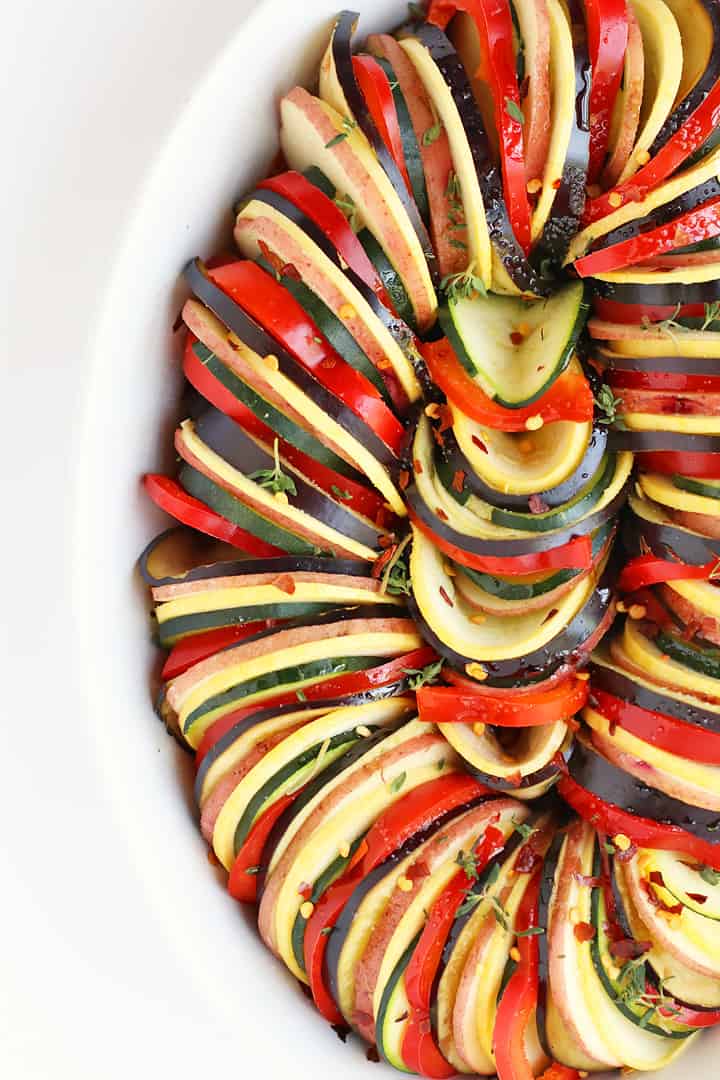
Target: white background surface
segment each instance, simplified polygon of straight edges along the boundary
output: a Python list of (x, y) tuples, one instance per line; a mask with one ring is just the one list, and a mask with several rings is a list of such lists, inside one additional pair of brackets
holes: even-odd
[[(5, 1080), (109, 1080), (169, 1075), (178, 1080), (230, 1073), (256, 1077), (390, 1075), (355, 1048), (343, 1047), (257, 942), (238, 907), (226, 897), (208, 864), (180, 778), (187, 764), (152, 716), (146, 691), (152, 655), (132, 561), (161, 521), (139, 496), (138, 475), (162, 463), (178, 384), (169, 329), (178, 303), (173, 288), (179, 268), (190, 255), (209, 253), (233, 199), (270, 159), (275, 145), (275, 98), (309, 63), (317, 58), (333, 2), (254, 4), (236, 0), (23, 0), (3, 7), (0, 77), (2, 260), (0, 267), (3, 415), (2, 567), (3, 766), (0, 787), (0, 1076)], [(404, 13), (404, 5), (379, 0), (362, 4), (366, 31)], [(686, 1059), (674, 1076), (713, 1077), (711, 1040), (701, 1058)]]

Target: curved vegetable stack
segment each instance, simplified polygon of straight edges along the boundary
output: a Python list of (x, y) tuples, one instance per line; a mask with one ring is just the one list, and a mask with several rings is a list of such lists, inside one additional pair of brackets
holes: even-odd
[(701, 1029), (720, 1022), (720, 748), (720, 605), (715, 599), (720, 540), (720, 439), (715, 364), (720, 352), (720, 200), (716, 114), (720, 99), (720, 0), (432, 0), (426, 16), (353, 47), (358, 15), (341, 12), (322, 58), (315, 92), (296, 86), (280, 101), (282, 167), (239, 202), (234, 229), (235, 255), (188, 263), (182, 364), (188, 387), (175, 437), (178, 477), (148, 475), (144, 486), (180, 525), (152, 541), (139, 563), (152, 594), (157, 641), (167, 649), (157, 710), (180, 743), (194, 753), (200, 826), (237, 900), (257, 903), (259, 932), (341, 1034), (355, 1029), (389, 1064), (430, 1078), (497, 1073), (501, 1080), (567, 1080), (615, 1066), (651, 1071), (673, 1059)]

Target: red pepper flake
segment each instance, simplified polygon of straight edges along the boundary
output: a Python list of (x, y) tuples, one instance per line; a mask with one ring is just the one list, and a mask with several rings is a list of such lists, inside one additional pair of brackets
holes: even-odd
[(453, 421), (452, 411), (447, 404), (444, 404), (439, 407), (438, 420), (439, 418), (439, 429), (442, 433), (452, 427)]
[(514, 870), (516, 873), (527, 874), (533, 873), (536, 868), (543, 860), (543, 856), (530, 844), (526, 844), (520, 851), (514, 865)]
[(520, 787), (522, 780), (522, 775), (519, 769), (512, 773), (507, 775), (506, 780), (509, 785), (514, 788)]
[(282, 276), (288, 277), (294, 280), (300, 281), (301, 277), (300, 273), (293, 263), (285, 263), (282, 267), (280, 272)]
[(609, 947), (611, 955), (619, 959), (635, 959), (645, 954), (651, 949), (652, 945), (651, 941), (637, 940), (630, 938), (624, 938), (616, 941), (611, 941)]
[(703, 894), (695, 893), (688, 892), (687, 895), (690, 899), (697, 903), (701, 905), (707, 901), (707, 896)]
[(324, 369), (330, 370), (335, 368), (337, 362), (336, 359), (333, 355), (326, 355), (322, 360), (320, 366)]
[(482, 452), (487, 454), (488, 452), (486, 445), (474, 434), (471, 436), (471, 440), (475, 446), (477, 446)]
[(462, 470), (456, 470), (454, 474), (451, 486), (456, 492), (461, 493), (463, 492), (465, 483), (465, 472)]
[(408, 868), (406, 875), (413, 882), (424, 879), (430, 875), (430, 870), (427, 864), (424, 860), (420, 860)]
[(580, 885), (584, 887), (594, 888), (602, 886), (602, 879), (596, 876), (590, 876), (579, 873), (574, 873), (573, 876), (576, 882)]
[(301, 882), (298, 887), (297, 892), (304, 900), (308, 900), (312, 894), (312, 885), (305, 882)]
[(408, 470), (402, 469), (399, 474), (399, 486), (402, 491), (406, 490), (409, 484), (410, 480), (410, 474)]
[(382, 357), (377, 361), (376, 366), (378, 370), (385, 371), (392, 369), (392, 363), (390, 359), (385, 357)]
[(293, 595), (296, 590), (296, 584), (292, 576), (286, 573), (274, 579), (272, 583), (276, 588), (289, 595)]
[(413, 461), (413, 468), (416, 474), (420, 476), (423, 472), (422, 462), (416, 458)]
[(519, 86), (519, 96), (521, 100), (527, 97), (528, 92), (529, 88), (530, 78), (527, 74), (522, 81)]
[(439, 586), (439, 593), (442, 598), (450, 607), (454, 607), (453, 602), (443, 586)]
[(387, 549), (391, 547), (396, 547), (392, 536), (388, 534), (384, 534), (378, 538), (378, 542), (380, 547), (384, 549)]
[(285, 265), (280, 257), (274, 252), (270, 248), (264, 240), (258, 240), (258, 246), (262, 254), (276, 273), (282, 273), (283, 267)]
[(623, 863), (630, 862), (636, 855), (638, 850), (636, 845), (632, 844), (624, 851), (617, 851), (614, 858), (619, 862)]
[(577, 941), (584, 943), (594, 939), (596, 932), (594, 927), (589, 922), (579, 922), (574, 927), (574, 935)]
[(518, 346), (522, 344), (524, 340), (524, 335), (518, 331), (515, 330), (510, 333), (510, 340), (513, 345)]
[(445, 444), (445, 439), (441, 431), (437, 428), (433, 427), (432, 432), (433, 432), (433, 436), (437, 444), (442, 448)]
[(440, 507), (436, 507), (436, 514), (441, 520), (446, 521), (448, 520), (448, 516), (444, 510)]
[(384, 569), (392, 557), (394, 552), (394, 548), (388, 548), (376, 559), (373, 565), (371, 574), (374, 579), (379, 579), (382, 575)]
[(552, 188), (555, 190), (559, 190), (560, 186), (561, 188), (562, 181), (559, 177), (558, 179), (555, 179), (552, 183)]
[(652, 871), (649, 876), (649, 881), (654, 884), (664, 888), (665, 886), (663, 875), (660, 871)]
[(539, 494), (532, 494), (528, 500), (528, 505), (529, 509), (532, 514), (540, 514), (548, 511), (549, 507), (540, 496)]
[(549, 621), (558, 613), (558, 609), (552, 608), (547, 614), (540, 625), (543, 625)]

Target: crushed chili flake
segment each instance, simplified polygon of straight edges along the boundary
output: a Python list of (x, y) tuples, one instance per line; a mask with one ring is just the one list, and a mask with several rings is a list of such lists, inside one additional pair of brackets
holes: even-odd
[(524, 340), (524, 335), (519, 331), (515, 330), (510, 333), (510, 340), (513, 345), (518, 346), (522, 344)]
[(393, 540), (393, 537), (387, 534), (383, 534), (385, 535), (380, 536), (378, 540), (379, 546), (384, 549), (387, 549), (391, 547), (395, 547)]
[(404, 469), (399, 472), (399, 485), (401, 490), (406, 490), (409, 484), (410, 480), (410, 475), (408, 470)]
[(514, 865), (514, 872), (522, 874), (531, 874), (543, 860), (543, 856), (530, 844), (526, 844), (519, 853)]
[(394, 554), (394, 548), (388, 548), (377, 558), (373, 564), (371, 574), (373, 578), (377, 579), (381, 577), (384, 569)]
[(652, 947), (652, 942), (644, 940), (637, 940), (630, 938), (625, 938), (610, 942), (609, 949), (612, 956), (619, 959), (635, 959), (647, 953)]
[(271, 266), (276, 273), (281, 273), (285, 264), (284, 264), (282, 259), (274, 252), (270, 248), (264, 240), (258, 240), (258, 246), (263, 256)]
[(442, 448), (445, 444), (445, 439), (441, 431), (437, 428), (433, 427), (432, 432), (433, 432), (433, 436), (437, 444)]
[(543, 500), (539, 494), (532, 494), (528, 500), (528, 505), (529, 509), (532, 514), (541, 514), (547, 512), (549, 508), (548, 504)]
[(378, 370), (384, 371), (388, 370), (392, 368), (392, 361), (384, 356), (377, 361), (376, 366)]
[(514, 772), (506, 776), (507, 783), (514, 788), (520, 787), (522, 780), (522, 775), (519, 769)]
[(625, 850), (616, 852), (615, 857), (617, 861), (622, 863), (629, 862), (636, 856), (638, 849), (636, 845), (632, 844)]
[(300, 896), (305, 900), (309, 899), (312, 893), (312, 885), (305, 882), (301, 882), (298, 887), (297, 891)]
[(333, 369), (336, 365), (337, 362), (335, 357), (331, 355), (326, 355), (321, 362), (320, 366), (324, 369)]
[(543, 625), (552, 619), (558, 613), (558, 609), (552, 608), (547, 614), (542, 621), (542, 625)]
[(690, 899), (697, 903), (701, 905), (707, 901), (708, 897), (703, 894), (691, 892), (688, 892), (687, 895)]
[(452, 411), (448, 405), (444, 404), (440, 406), (438, 415), (439, 423), (439, 429), (442, 433), (452, 427), (453, 421)]
[(454, 607), (454, 603), (442, 585), (439, 588), (439, 593), (442, 598), (450, 607)]
[(558, 179), (556, 179), (552, 182), (552, 186), (554, 190), (559, 190), (560, 186), (561, 188), (562, 181), (559, 177)]
[(280, 272), (282, 276), (288, 277), (297, 281), (301, 280), (301, 275), (297, 268), (291, 263), (285, 263), (282, 267)]
[(436, 514), (441, 520), (446, 521), (448, 520), (448, 516), (444, 510), (440, 507), (436, 507)]
[(272, 583), (276, 588), (288, 595), (292, 595), (296, 590), (296, 584), (292, 576), (292, 575), (286, 573), (274, 579)]
[(660, 871), (652, 871), (649, 876), (649, 881), (654, 884), (664, 888), (665, 886), (663, 875)]
[(423, 469), (421, 461), (416, 458), (413, 461), (413, 468), (416, 474), (420, 475), (423, 473)]
[(602, 878), (595, 876), (590, 876), (579, 873), (574, 873), (573, 876), (576, 882), (581, 886), (593, 888), (600, 887), (602, 883)]
[(477, 446), (483, 453), (487, 454), (488, 452), (486, 445), (474, 434), (471, 436), (471, 440), (475, 446)]
[(406, 875), (411, 881), (416, 882), (430, 876), (430, 870), (427, 864), (423, 859), (408, 868)]
[(465, 472), (462, 470), (456, 470), (454, 474), (451, 486), (456, 492), (461, 493), (463, 492), (465, 483)]
[(590, 923), (581, 921), (576, 924), (573, 931), (576, 939), (580, 942), (587, 942), (594, 939), (596, 932), (595, 928)]

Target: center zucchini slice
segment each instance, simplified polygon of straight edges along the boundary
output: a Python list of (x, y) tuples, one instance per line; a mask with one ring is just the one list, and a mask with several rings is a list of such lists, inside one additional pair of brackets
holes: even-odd
[(525, 407), (541, 397), (569, 364), (588, 312), (583, 285), (574, 283), (564, 287), (547, 300), (527, 302), (520, 298), (492, 295), (485, 297), (463, 298), (450, 302), (438, 312), (441, 325), (464, 367), (478, 382), (488, 396), (507, 408)]

